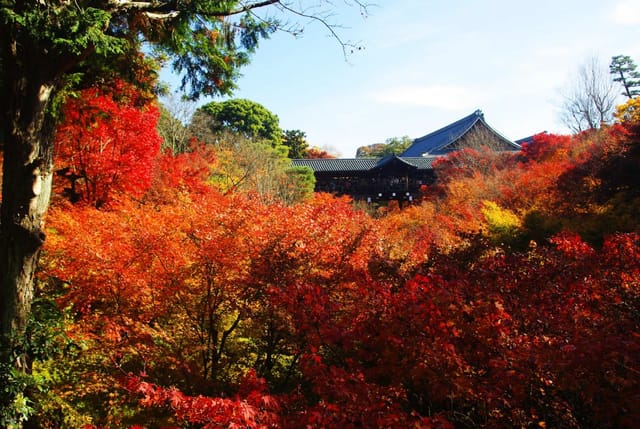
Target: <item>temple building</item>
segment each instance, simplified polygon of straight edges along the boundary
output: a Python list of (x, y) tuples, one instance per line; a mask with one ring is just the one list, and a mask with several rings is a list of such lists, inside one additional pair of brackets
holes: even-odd
[(422, 137), (416, 139), (403, 153), (382, 158), (300, 159), (291, 160), (293, 166), (309, 166), (314, 172), (317, 192), (327, 192), (339, 195), (348, 195), (357, 200), (364, 200), (368, 202), (386, 202), (392, 200), (409, 203), (419, 197), (421, 186), (434, 183), (433, 161), (452, 152), (465, 148), (479, 148), (483, 146), (496, 151), (520, 151), (520, 145), (507, 139), (487, 124), (481, 111), (477, 110), (470, 115)]

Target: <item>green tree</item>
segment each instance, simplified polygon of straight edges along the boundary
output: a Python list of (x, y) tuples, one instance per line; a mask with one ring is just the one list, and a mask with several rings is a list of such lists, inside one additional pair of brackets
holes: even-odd
[(413, 139), (412, 139), (406, 135), (400, 138), (396, 137), (388, 138), (385, 142), (385, 147), (384, 147), (381, 155), (384, 156), (394, 155), (398, 155), (405, 151), (413, 142)]
[(289, 148), (288, 157), (292, 159), (301, 159), (306, 157), (307, 152), (309, 145), (306, 139), (306, 132), (299, 130), (284, 130), (282, 136), (283, 144)]
[(304, 166), (297, 166), (293, 167), (289, 167), (285, 172), (283, 183), (279, 192), (279, 196), (282, 201), (287, 204), (297, 203), (308, 199), (313, 195), (315, 187), (316, 181), (314, 173), (310, 167)]
[[(241, 66), (247, 64), (259, 41), (278, 28), (277, 19), (257, 15), (258, 10), (272, 6), (278, 11), (310, 16), (278, 0), (194, 0), (190, 1), (78, 0), (71, 1), (15, 0), (0, 0), (0, 142), (3, 148), (3, 182), (0, 218), (0, 336), (6, 338), (24, 331), (34, 292), (33, 282), (39, 251), (44, 241), (43, 220), (49, 204), (53, 171), (53, 144), (58, 107), (65, 91), (79, 84), (92, 85), (105, 72), (118, 74), (138, 80), (138, 65), (148, 65), (142, 53), (142, 47), (150, 47), (155, 57), (168, 59), (176, 72), (182, 75), (182, 87), (190, 98), (206, 95), (230, 94)], [(333, 29), (319, 14), (316, 20)], [(338, 38), (343, 47), (348, 46)]]
[(617, 55), (612, 57), (612, 61), (610, 65), (610, 73), (614, 76), (613, 81), (618, 82), (623, 86), (624, 90), (622, 94), (630, 98), (640, 95), (640, 72), (637, 71), (637, 67), (633, 60), (630, 56), (622, 55)]
[(394, 137), (386, 139), (384, 143), (375, 144), (358, 148), (356, 157), (384, 157), (392, 155), (398, 155), (405, 151), (414, 141), (406, 135), (402, 137)]
[(279, 125), (279, 118), (262, 105), (253, 101), (245, 99), (231, 99), (221, 102), (212, 102), (205, 105), (199, 109), (199, 113), (207, 114), (212, 120), (210, 123), (211, 131), (215, 133), (226, 132), (232, 132), (252, 140), (267, 140), (274, 146), (280, 145), (282, 141), (282, 131)]
[(282, 146), (273, 147), (270, 143), (263, 141), (254, 141), (235, 133), (226, 132), (218, 135), (215, 142), (201, 140), (207, 144), (214, 144), (217, 160), (212, 172), (211, 181), (224, 194), (235, 192), (253, 192), (260, 196), (265, 201), (271, 200), (283, 174), (289, 163), (286, 157), (286, 149)]

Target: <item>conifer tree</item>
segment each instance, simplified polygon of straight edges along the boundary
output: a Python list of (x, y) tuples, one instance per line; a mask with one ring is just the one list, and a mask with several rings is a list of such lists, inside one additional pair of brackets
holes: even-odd
[(637, 71), (637, 67), (633, 60), (630, 56), (622, 55), (617, 55), (612, 57), (612, 61), (610, 65), (610, 73), (614, 76), (613, 81), (618, 82), (623, 86), (624, 90), (622, 94), (631, 99), (640, 94), (640, 72)]

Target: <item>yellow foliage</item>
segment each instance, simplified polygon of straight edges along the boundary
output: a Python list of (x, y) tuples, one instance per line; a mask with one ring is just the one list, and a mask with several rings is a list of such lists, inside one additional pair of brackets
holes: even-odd
[(489, 227), (489, 230), (493, 232), (500, 232), (513, 230), (521, 227), (521, 221), (519, 217), (510, 210), (501, 208), (499, 205), (492, 201), (484, 200), (482, 209), (481, 210)]
[(614, 115), (618, 123), (619, 122), (640, 122), (640, 98), (632, 98), (625, 103), (618, 106), (615, 114)]
[(522, 224), (520, 217), (510, 210), (501, 208), (497, 203), (489, 200), (483, 200), (481, 211), (485, 219), (488, 230), (486, 233), (495, 244), (514, 244), (518, 241), (521, 230)]

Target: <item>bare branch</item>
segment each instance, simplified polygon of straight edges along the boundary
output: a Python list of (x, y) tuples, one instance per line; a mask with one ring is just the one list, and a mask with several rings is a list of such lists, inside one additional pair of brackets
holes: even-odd
[[(344, 57), (346, 57), (348, 53), (362, 49), (362, 47), (354, 43), (342, 39), (336, 30), (339, 27), (330, 23), (327, 16), (323, 16), (320, 14), (311, 13), (305, 10), (299, 10), (279, 1), (279, 8), (293, 15), (318, 23), (328, 30), (331, 36), (338, 42), (342, 49)], [(368, 15), (368, 5), (358, 0), (354, 0), (354, 2), (360, 9), (361, 15), (365, 17)], [(297, 36), (302, 33), (302, 29), (294, 30), (288, 30), (280, 27), (280, 31), (285, 31)], [(348, 5), (351, 2), (345, 1)]]
[(613, 83), (597, 58), (591, 58), (581, 66), (576, 76), (572, 78), (571, 84), (562, 92), (561, 119), (573, 132), (579, 132), (591, 129), (596, 129), (611, 122), (616, 103), (616, 95)]

